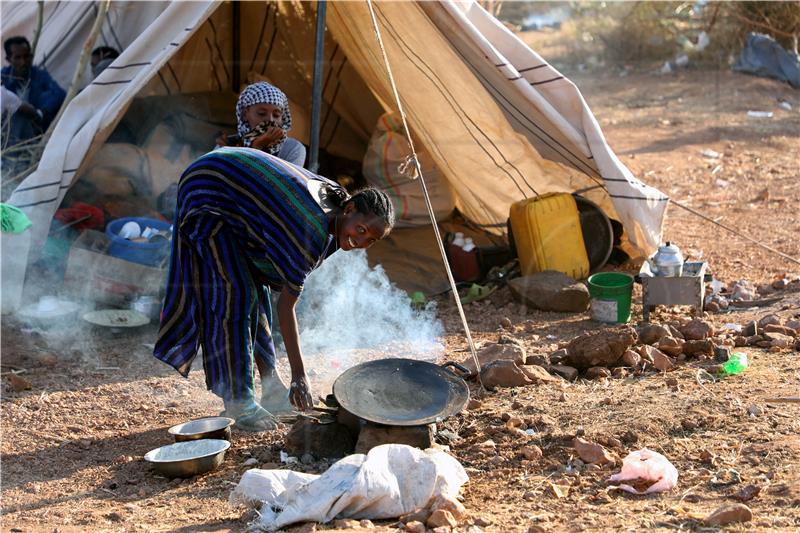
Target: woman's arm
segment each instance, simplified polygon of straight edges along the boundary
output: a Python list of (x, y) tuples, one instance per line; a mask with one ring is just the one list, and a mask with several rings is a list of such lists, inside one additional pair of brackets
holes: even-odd
[(295, 309), (297, 297), (284, 288), (281, 292), (278, 301), (278, 318), (291, 369), (291, 381), (289, 397), (291, 403), (302, 410), (308, 409), (313, 406), (313, 400), (304, 367), (300, 345)]

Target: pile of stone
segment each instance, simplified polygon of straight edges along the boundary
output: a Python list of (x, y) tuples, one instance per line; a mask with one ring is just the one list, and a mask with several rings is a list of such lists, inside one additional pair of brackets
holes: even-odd
[(782, 291), (787, 290), (800, 290), (800, 278), (790, 277), (785, 274), (780, 274), (772, 282), (756, 285), (747, 280), (739, 280), (732, 282), (725, 286), (716, 281), (708, 285), (704, 305), (704, 310), (714, 313), (726, 310), (731, 306), (746, 307), (749, 302), (756, 306), (759, 302), (770, 301)]
[[(582, 377), (587, 379), (622, 378), (648, 371), (670, 371), (686, 360), (713, 360), (722, 363), (736, 347), (749, 346), (761, 348), (776, 352), (793, 349), (800, 351), (800, 320), (792, 319), (784, 320), (774, 313), (742, 325), (728, 324), (718, 329), (711, 322), (697, 318), (680, 320), (662, 324), (646, 324), (638, 328), (623, 326), (587, 333), (574, 339), (548, 356), (527, 354), (521, 342), (504, 334), (498, 342), (483, 346), (477, 353), (481, 366), (481, 376), (484, 386), (490, 389), (498, 387), (517, 387), (558, 381), (557, 375), (570, 382)], [(461, 363), (474, 372), (476, 367), (470, 356)]]

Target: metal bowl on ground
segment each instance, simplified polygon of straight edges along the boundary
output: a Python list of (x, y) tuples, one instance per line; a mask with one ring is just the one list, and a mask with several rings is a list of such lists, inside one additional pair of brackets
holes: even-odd
[(205, 417), (173, 426), (167, 431), (174, 436), (176, 442), (182, 442), (203, 439), (222, 439), (227, 441), (231, 441), (231, 426), (235, 422), (233, 419), (225, 417)]
[(219, 467), (224, 459), (225, 452), (230, 446), (230, 442), (220, 439), (203, 439), (176, 443), (160, 447), (150, 451), (144, 456), (145, 461), (149, 462), (157, 472), (167, 477), (190, 477), (212, 471)]

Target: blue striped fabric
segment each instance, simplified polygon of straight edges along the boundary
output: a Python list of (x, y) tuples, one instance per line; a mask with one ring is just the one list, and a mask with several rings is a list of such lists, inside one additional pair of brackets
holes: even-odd
[(160, 328), (153, 355), (186, 376), (199, 347), (203, 346), (204, 366), (209, 387), (226, 400), (252, 397), (253, 391), (253, 357), (260, 357), (274, 367), (274, 350), (270, 328), (268, 287), (279, 291), (285, 289), (299, 296), (307, 275), (335, 250), (328, 228), (327, 215), (308, 191), (309, 180), (320, 180), (338, 188), (335, 183), (258, 150), (246, 148), (221, 148), (202, 156), (185, 171), (179, 183), (172, 253)]

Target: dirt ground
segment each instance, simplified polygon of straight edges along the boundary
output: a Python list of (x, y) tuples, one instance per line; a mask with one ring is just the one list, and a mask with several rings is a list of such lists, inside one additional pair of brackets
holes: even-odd
[[(618, 379), (530, 386), (482, 394), (474, 384), (471, 391), (482, 403), (442, 424), (461, 438), (449, 446), (471, 476), (462, 493), (467, 515), (459, 530), (514, 531), (702, 530), (700, 519), (749, 484), (762, 489), (750, 502), (754, 520), (732, 530), (800, 531), (800, 404), (768, 402), (767, 397), (797, 396), (800, 389), (800, 352), (746, 348), (752, 366), (743, 374), (713, 383), (697, 382), (698, 363), (687, 363), (668, 375), (655, 372)], [(194, 479), (171, 481), (153, 474), (141, 458), (148, 450), (170, 442), (165, 428), (188, 419), (218, 413), (222, 405), (205, 389), (201, 368), (184, 380), (149, 355), (156, 331), (152, 326), (133, 334), (93, 333), (92, 339), (75, 337), (55, 343), (50, 336), (25, 330), (11, 319), (2, 322), (2, 531), (241, 531), (253, 516), (228, 504), (226, 499), (252, 457), (264, 468), (277, 468), (285, 428), (263, 436), (234, 432), (232, 447), (220, 469)], [(794, 257), (800, 257), (800, 186), (800, 95), (778, 82), (720, 71), (687, 70), (668, 76), (616, 69), (566, 73), (580, 86), (616, 153), (635, 174), (691, 208)], [(673, 205), (669, 208), (664, 235), (692, 257), (708, 262), (715, 277), (725, 282), (744, 279), (767, 284), (777, 277), (798, 278), (800, 267)], [(467, 305), (466, 314), (477, 342), (496, 341), (504, 317), (513, 324), (506, 332), (523, 343), (530, 354), (548, 354), (580, 333), (604, 328), (584, 314), (547, 313), (521, 308), (503, 289), (487, 301)], [(661, 495), (633, 496), (607, 491), (606, 479), (619, 467), (581, 465), (570, 443), (575, 435), (604, 444), (619, 458), (645, 446), (671, 459), (680, 474), (677, 489)], [(788, 320), (800, 313), (800, 292), (781, 291), (782, 300), (770, 306), (709, 316), (717, 327), (775, 313)], [(445, 328), (446, 358), (463, 360), (466, 344), (454, 306), (445, 297), (438, 306)], [(9, 373), (22, 370), (32, 389), (14, 393), (6, 382)], [(532, 436), (507, 431), (502, 415), (522, 417)], [(543, 456), (529, 460), (519, 456), (522, 446), (539, 445)], [(682, 317), (686, 309), (660, 309), (655, 320)], [(291, 467), (310, 472), (325, 471), (328, 461)], [(747, 110), (773, 111), (772, 119), (747, 118)], [(497, 453), (487, 453), (481, 443), (492, 438)], [(635, 304), (633, 322), (641, 321), (641, 305)], [(779, 100), (791, 103), (791, 112), (778, 107)], [(702, 150), (714, 150), (720, 157), (703, 157)], [(734, 469), (741, 480), (724, 479)]]

